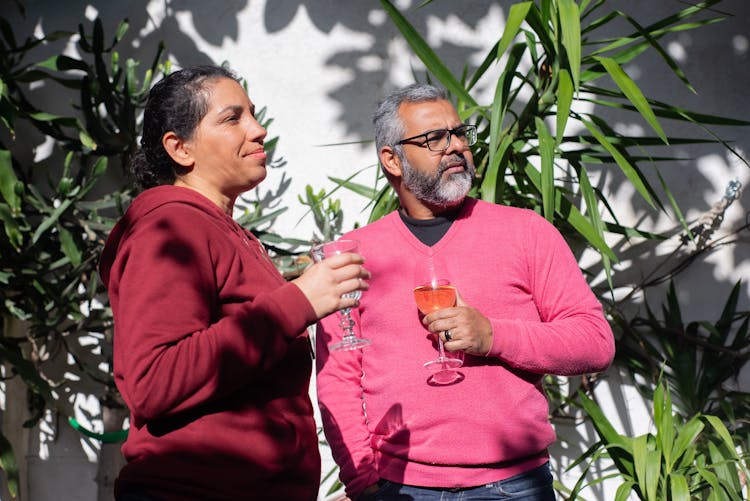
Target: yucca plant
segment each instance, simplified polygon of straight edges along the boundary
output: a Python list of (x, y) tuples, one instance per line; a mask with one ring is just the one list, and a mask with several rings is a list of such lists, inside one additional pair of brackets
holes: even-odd
[[(657, 239), (662, 237), (622, 224), (603, 193), (592, 185), (592, 179), (603, 166), (615, 166), (653, 210), (665, 210), (658, 191), (646, 174), (654, 171), (660, 180), (657, 164), (677, 158), (655, 154), (659, 146), (718, 142), (733, 152), (732, 148), (707, 128), (714, 125), (750, 125), (747, 121), (725, 118), (683, 109), (647, 97), (622, 67), (649, 51), (663, 58), (665, 71), (692, 90), (687, 77), (659, 42), (671, 34), (698, 28), (723, 20), (710, 9), (722, 0), (700, 2), (644, 27), (631, 16), (619, 10), (603, 13), (606, 0), (540, 0), (515, 3), (508, 8), (505, 29), (477, 69), (465, 68), (461, 76), (454, 75), (407, 19), (389, 0), (380, 0), (384, 9), (428, 71), (423, 79), (441, 84), (453, 95), (461, 118), (478, 123), (479, 139), (473, 152), (479, 175), (472, 194), (488, 201), (530, 208), (545, 216), (570, 238), (580, 239), (600, 253), (611, 286), (611, 263), (618, 258), (605, 240), (605, 234)], [(372, 199), (370, 222), (396, 208), (396, 199), (380, 175), (375, 187), (347, 179), (332, 180)], [(622, 120), (643, 119), (649, 125), (652, 135), (632, 136), (616, 132), (603, 117), (582, 110), (582, 104), (594, 104), (621, 116)], [(495, 82), (492, 102), (478, 102), (473, 95), (476, 86), (498, 64), (501, 71)], [(666, 119), (693, 124), (705, 137), (669, 137), (660, 123)], [(627, 22), (632, 29), (618, 37), (597, 35), (618, 20)], [(683, 226), (688, 228), (665, 183), (660, 188)]]
[[(635, 437), (629, 437), (618, 433), (595, 402), (583, 393), (579, 394), (581, 402), (600, 440), (570, 468), (586, 462), (584, 473), (574, 487), (566, 492), (566, 501), (579, 499), (587, 487), (601, 482), (608, 478), (620, 479), (614, 501), (625, 501), (632, 495), (643, 501), (740, 501), (748, 499), (747, 466), (735, 449), (735, 445), (727, 429), (718, 417), (700, 413), (686, 419), (674, 413), (669, 390), (661, 381), (655, 389), (653, 411), (654, 431)], [(586, 482), (585, 473), (602, 455), (610, 458), (617, 472)]]
[(661, 308), (661, 319), (646, 305), (646, 317), (637, 316), (628, 320), (620, 316), (616, 317), (617, 325), (624, 335), (618, 340), (617, 357), (622, 366), (629, 370), (637, 387), (648, 398), (653, 397), (653, 389), (659, 378), (676, 395), (675, 406), (680, 415), (686, 417), (701, 413), (718, 416), (732, 427), (735, 433), (746, 434), (750, 428), (747, 418), (750, 414), (750, 393), (737, 390), (736, 384), (750, 357), (750, 312), (737, 309), (742, 286), (739, 281), (732, 289), (716, 322), (702, 321), (684, 322), (673, 282), (669, 287), (665, 301)]
[[(672, 36), (722, 21), (725, 17), (714, 9), (722, 0), (700, 1), (644, 26), (630, 13), (609, 8), (615, 3), (602, 0), (538, 0), (513, 3), (506, 10), (505, 26), (477, 68), (465, 67), (460, 74), (455, 74), (406, 17), (419, 14), (402, 12), (389, 0), (381, 0), (381, 5), (427, 71), (415, 71), (415, 79), (441, 85), (449, 91), (463, 121), (477, 123), (480, 139), (472, 149), (478, 175), (471, 194), (486, 201), (529, 208), (545, 216), (572, 242), (577, 241), (597, 251), (610, 288), (612, 284), (612, 265), (619, 258), (608, 243), (615, 239), (659, 242), (667, 237), (623, 224), (602, 188), (615, 169), (654, 212), (671, 208), (675, 215), (675, 227), (690, 238), (696, 238), (659, 171), (659, 165), (679, 160), (664, 147), (717, 143), (748, 163), (710, 128), (717, 126), (748, 126), (750, 122), (687, 109), (648, 97), (625, 69), (649, 52), (662, 59), (665, 76), (693, 91), (690, 81), (662, 44)], [(359, 177), (367, 168), (346, 179), (330, 178), (335, 183), (370, 199), (370, 222), (395, 209), (398, 202), (383, 176), (377, 171), (374, 181), (361, 182)], [(645, 122), (648, 132), (637, 135), (619, 132), (609, 125), (613, 122)], [(665, 359), (655, 344), (638, 362), (649, 371)], [(694, 127), (695, 137), (670, 136), (666, 122)], [(559, 394), (552, 400), (567, 407), (577, 395), (563, 395), (552, 379), (548, 386)], [(488, 103), (478, 98), (479, 84), (494, 90)], [(726, 333), (726, 327), (699, 325), (713, 332)], [(715, 418), (702, 417), (697, 421), (720, 425)], [(645, 439), (646, 450), (652, 447), (651, 439)], [(701, 490), (690, 483), (690, 492)], [(426, 0), (419, 7), (434, 1)]]

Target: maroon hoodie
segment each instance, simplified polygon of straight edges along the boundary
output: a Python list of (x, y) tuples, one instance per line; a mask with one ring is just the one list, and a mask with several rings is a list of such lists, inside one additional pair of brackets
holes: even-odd
[(112, 231), (103, 252), (100, 271), (108, 290), (114, 318), (114, 374), (116, 383), (131, 412), (130, 433), (122, 449), (128, 462), (117, 479), (116, 493), (133, 486), (164, 500), (316, 499), (320, 475), (320, 462), (316, 430), (308, 389), (311, 370), (311, 350), (305, 327), (316, 320), (311, 304), (295, 285), (284, 281), (257, 240), (210, 201), (195, 191), (173, 186), (159, 186), (139, 195)]

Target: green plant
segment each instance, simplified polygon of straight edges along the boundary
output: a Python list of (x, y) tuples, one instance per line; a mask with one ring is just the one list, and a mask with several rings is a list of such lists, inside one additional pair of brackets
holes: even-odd
[[(99, 397), (102, 407), (124, 408), (112, 378), (111, 352), (112, 318), (107, 299), (96, 269), (102, 246), (115, 220), (123, 214), (134, 193), (122, 169), (137, 147), (141, 112), (154, 77), (171, 71), (170, 63), (161, 64), (164, 48), (160, 43), (148, 67), (134, 59), (122, 57), (118, 48), (128, 31), (128, 20), (121, 22), (113, 38), (107, 43), (100, 19), (79, 27), (77, 32), (56, 32), (19, 41), (6, 17), (0, 16), (0, 316), (0, 361), (5, 379), (20, 378), (28, 389), (29, 418), (22, 426), (33, 427), (49, 408), (73, 418), (72, 396), (80, 392)], [(251, 228), (267, 245), (280, 247), (299, 245), (270, 231), (270, 224), (283, 208), (266, 213), (278, 195), (272, 192), (259, 201), (244, 196), (237, 205), (240, 224)], [(4, 428), (0, 437), (0, 467), (6, 474), (11, 495), (18, 494), (19, 474), (9, 437), (18, 431)], [(48, 112), (31, 86), (44, 87), (46, 95), (65, 95), (70, 99), (70, 104), (53, 103), (63, 111)], [(102, 441), (122, 440), (124, 430), (117, 429), (95, 434), (71, 418), (71, 425), (85, 435)], [(54, 145), (48, 158), (36, 161), (27, 154), (36, 140)], [(77, 36), (78, 56), (58, 55), (46, 58), (39, 53), (56, 47), (58, 53)], [(271, 168), (284, 160), (272, 158), (278, 138), (270, 138), (265, 142)], [(261, 109), (257, 118), (267, 128), (272, 122)]]
[(629, 370), (636, 385), (646, 397), (652, 398), (654, 386), (660, 378), (677, 397), (675, 404), (681, 415), (685, 417), (701, 413), (715, 415), (727, 422), (738, 432), (749, 429), (746, 417), (750, 415), (750, 393), (739, 391), (733, 388), (750, 357), (750, 312), (737, 310), (740, 293), (740, 281), (735, 285), (728, 297), (719, 318), (714, 322), (702, 321), (684, 322), (673, 283), (671, 281), (666, 299), (661, 309), (661, 319), (646, 305), (647, 314), (645, 318), (638, 316), (628, 320), (620, 316), (616, 317), (616, 322), (623, 334), (618, 342), (617, 357), (621, 364)]
[[(666, 75), (694, 91), (686, 75), (662, 45), (672, 36), (724, 20), (715, 8), (722, 0), (700, 1), (644, 26), (627, 12), (606, 9), (606, 0), (541, 0), (516, 2), (508, 7), (504, 29), (477, 68), (465, 67), (457, 77), (410, 22), (389, 0), (380, 0), (388, 16), (425, 67), (424, 81), (439, 83), (450, 92), (462, 120), (478, 125), (479, 139), (472, 151), (478, 175), (470, 195), (495, 203), (526, 207), (546, 216), (572, 243), (581, 243), (598, 252), (602, 259), (588, 272), (594, 275), (602, 268), (612, 289), (612, 265), (619, 257), (607, 241), (659, 243), (668, 236), (625, 225), (602, 189), (615, 169), (652, 211), (665, 211), (670, 206), (676, 217), (675, 227), (705, 252), (705, 235), (687, 221), (659, 170), (661, 165), (678, 159), (671, 153), (664, 154), (664, 146), (714, 144), (725, 148), (747, 165), (747, 161), (710, 129), (715, 126), (748, 126), (750, 122), (711, 115), (649, 98), (624, 69), (644, 55), (654, 54), (663, 61)], [(701, 405), (691, 406), (686, 416), (699, 412), (715, 412), (733, 423), (732, 404), (741, 403), (740, 413), (747, 408), (746, 394), (710, 393), (710, 385), (729, 380), (742, 362), (747, 331), (744, 314), (733, 310), (731, 299), (720, 323), (694, 322), (685, 336), (673, 336), (663, 345), (646, 332), (647, 322), (657, 336), (675, 325), (659, 322), (655, 327), (653, 314), (644, 322), (617, 318), (624, 335), (619, 345), (633, 349), (619, 360), (642, 370), (642, 375), (653, 385), (654, 368), (664, 364), (685, 365), (681, 358), (691, 357), (691, 367), (675, 367), (663, 376), (682, 402), (690, 399), (689, 374), (701, 380)], [(330, 180), (367, 198), (371, 207), (370, 222), (397, 208), (398, 200), (379, 171), (374, 183), (357, 183), (351, 178)], [(554, 377), (544, 381), (552, 395), (553, 411), (563, 416), (576, 397), (576, 385), (567, 393)], [(641, 135), (617, 132), (608, 124), (614, 121), (646, 123), (648, 133)], [(699, 137), (669, 136), (663, 122), (693, 126)], [(479, 102), (475, 97), (478, 82), (488, 83), (495, 90), (490, 103)], [(627, 27), (616, 36), (601, 34), (617, 28), (618, 23)], [(583, 378), (582, 388), (590, 390), (597, 379)], [(704, 357), (706, 342), (719, 348)], [(719, 395), (733, 399), (722, 406)], [(717, 418), (697, 418), (713, 425)]]
[[(4, 132), (0, 145), (0, 219), (3, 229), (0, 238), (0, 276), (3, 325), (0, 334), (0, 361), (6, 366), (6, 377), (19, 377), (28, 385), (30, 416), (24, 426), (33, 427), (49, 406), (71, 415), (69, 396), (81, 388), (95, 389), (105, 402), (117, 402), (111, 374), (100, 367), (110, 363), (111, 350), (108, 330), (111, 314), (102, 301), (103, 288), (96, 271), (100, 248), (116, 214), (121, 213), (131, 197), (127, 190), (101, 196), (96, 189), (113, 165), (127, 163), (138, 133), (137, 110), (142, 107), (153, 75), (160, 71), (161, 46), (149, 67), (143, 69), (132, 59), (122, 60), (115, 48), (127, 31), (127, 22), (121, 23), (111, 43), (106, 44), (101, 22), (95, 20), (90, 34), (80, 24), (78, 48), (81, 59), (59, 54), (39, 61), (36, 55), (45, 44), (55, 45), (70, 39), (75, 33), (57, 32), (41, 37), (29, 37), (19, 43), (8, 21), (0, 16), (0, 115)], [(70, 91), (79, 105), (67, 115), (44, 112), (29, 91), (29, 84), (42, 84), (46, 90)], [(29, 147), (28, 137), (52, 140), (54, 147), (49, 159), (30, 162), (23, 150)], [(0, 466), (6, 471), (11, 494), (17, 494), (18, 479), (10, 444), (4, 436)], [(72, 378), (64, 376), (69, 369), (78, 374)], [(94, 342), (79, 342), (87, 336)], [(73, 359), (72, 368), (65, 360)]]
[[(616, 492), (615, 501), (625, 501), (631, 493), (644, 501), (740, 500), (747, 499), (748, 489), (744, 482), (748, 473), (746, 465), (736, 452), (734, 443), (727, 429), (718, 417), (700, 413), (686, 419), (674, 414), (669, 389), (660, 382), (654, 392), (654, 403), (653, 412), (655, 433), (647, 433), (633, 438), (618, 433), (595, 402), (581, 392), (580, 397), (582, 405), (589, 417), (600, 439), (578, 462), (588, 461), (586, 470), (602, 456), (609, 456), (617, 471), (611, 477), (619, 477), (621, 482)], [(601, 477), (588, 485), (582, 475), (575, 487), (567, 495), (566, 500), (578, 499), (580, 493), (588, 486), (605, 480)]]
[[(543, 0), (520, 2), (510, 6), (504, 30), (484, 60), (472, 73), (467, 67), (457, 79), (401, 12), (388, 0), (381, 0), (382, 6), (428, 71), (427, 80), (436, 80), (453, 94), (461, 119), (476, 121), (480, 138), (473, 150), (478, 179), (471, 194), (484, 200), (534, 209), (556, 225), (569, 238), (580, 239), (599, 253), (611, 286), (611, 264), (618, 258), (605, 240), (605, 233), (656, 240), (664, 237), (623, 225), (603, 192), (593, 186), (590, 178), (604, 165), (615, 165), (648, 205), (661, 211), (665, 208), (646, 174), (651, 170), (662, 180), (656, 164), (676, 159), (656, 154), (661, 145), (716, 143), (735, 151), (707, 128), (713, 125), (750, 125), (747, 121), (731, 119), (690, 111), (646, 97), (622, 67), (648, 51), (657, 53), (665, 62), (665, 68), (691, 90), (687, 77), (659, 43), (668, 35), (721, 21), (722, 17), (699, 17), (722, 0), (711, 0), (693, 5), (645, 27), (625, 12), (615, 11), (596, 17), (606, 1)], [(352, 182), (351, 178), (336, 182), (370, 198), (372, 205), (370, 222), (393, 210), (397, 203), (390, 188), (379, 175), (376, 189)], [(654, 134), (650, 136), (632, 136), (616, 132), (607, 123), (612, 120), (580, 109), (590, 103), (626, 118), (643, 118)], [(492, 103), (482, 105), (472, 97), (472, 91), (494, 65), (501, 65)], [(666, 119), (688, 123), (708, 133), (710, 138), (668, 137), (659, 121)], [(633, 29), (619, 37), (597, 37), (597, 33), (617, 20), (625, 20)], [(688, 226), (664, 181), (660, 185), (684, 228)], [(567, 134), (573, 129), (586, 131), (579, 134)]]

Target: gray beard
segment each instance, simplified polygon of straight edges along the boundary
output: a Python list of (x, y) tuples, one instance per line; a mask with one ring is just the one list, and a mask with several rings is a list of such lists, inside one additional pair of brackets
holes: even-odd
[(462, 201), (470, 190), (475, 169), (473, 164), (463, 157), (467, 168), (463, 172), (451, 174), (447, 179), (443, 180), (443, 174), (449, 161), (455, 161), (455, 156), (451, 157), (445, 157), (441, 160), (439, 168), (435, 176), (423, 173), (413, 168), (406, 159), (402, 157), (402, 181), (407, 189), (420, 201), (439, 207), (448, 207), (453, 206)]

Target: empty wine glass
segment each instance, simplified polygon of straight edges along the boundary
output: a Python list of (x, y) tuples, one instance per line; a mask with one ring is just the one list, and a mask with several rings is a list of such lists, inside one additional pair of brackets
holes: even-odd
[[(449, 280), (442, 278), (438, 278), (433, 266), (429, 265), (424, 267), (418, 266), (415, 276), (414, 298), (420, 312), (425, 315), (446, 308), (454, 306), (456, 301), (456, 292), (455, 287), (451, 285)], [(459, 376), (457, 369), (462, 366), (463, 361), (453, 356), (446, 355), (442, 339), (438, 336), (438, 357), (425, 363), (424, 366), (433, 373), (432, 378), (435, 383), (446, 384), (455, 381)]]
[[(341, 320), (339, 324), (343, 332), (343, 336), (340, 342), (329, 345), (330, 351), (345, 351), (358, 349), (370, 344), (369, 340), (356, 337), (354, 331), (355, 323), (351, 316), (351, 308), (347, 307), (340, 310), (341, 316)], [(322, 243), (312, 247), (311, 252), (312, 257), (315, 262), (319, 262), (328, 257), (339, 254), (350, 252), (358, 253), (358, 242), (354, 240), (341, 239), (336, 241)], [(358, 300), (361, 296), (361, 290), (356, 290), (342, 296)]]

